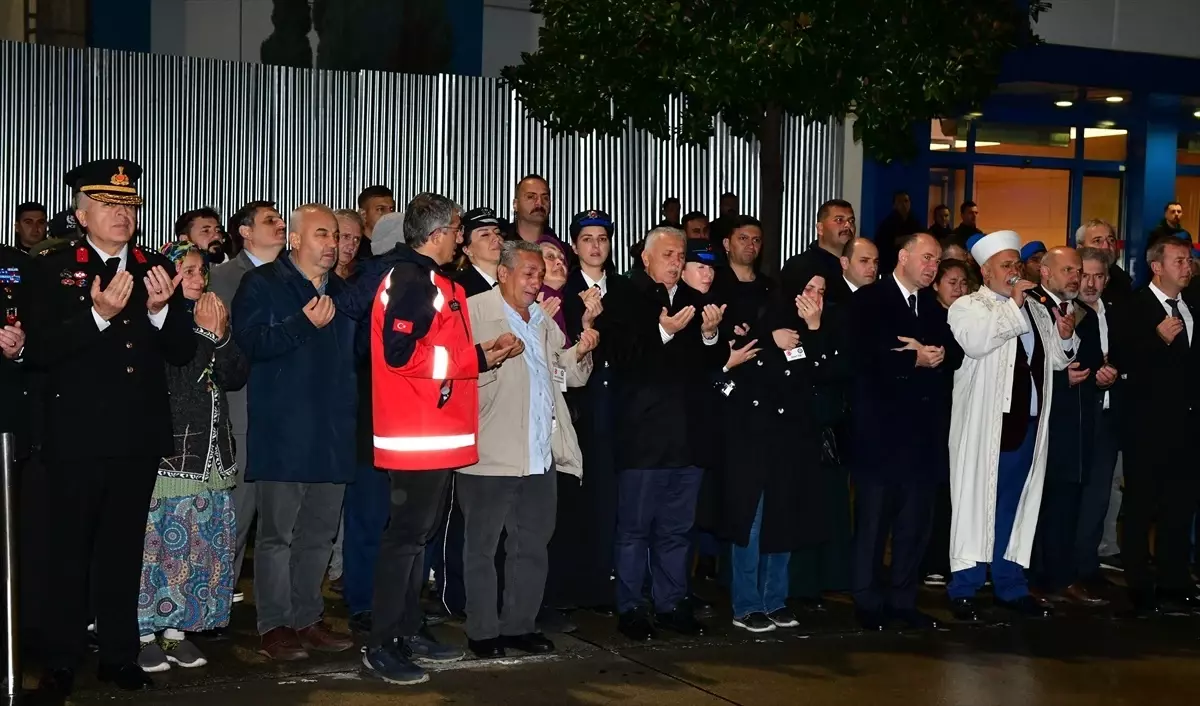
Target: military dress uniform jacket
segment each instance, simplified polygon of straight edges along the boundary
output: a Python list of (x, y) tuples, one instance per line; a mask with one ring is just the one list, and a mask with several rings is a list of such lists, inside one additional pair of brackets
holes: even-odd
[[(13, 432), (18, 457), (22, 457), (29, 445), (31, 408), (26, 364), (23, 357), (13, 360), (0, 356), (0, 432)], [(16, 325), (19, 321), (24, 330), (28, 331), (28, 269), (28, 257), (14, 248), (0, 247), (0, 327)]]
[(134, 277), (134, 286), (125, 308), (101, 331), (93, 315), (90, 290), (93, 279), (110, 280), (104, 259), (83, 239), (33, 258), (32, 314), (28, 327), (25, 357), (28, 363), (46, 369), (46, 416), (56, 422), (46, 428), (42, 454), (49, 459), (80, 459), (170, 455), (174, 444), (165, 363), (181, 367), (191, 361), (196, 345), (192, 331), (192, 320), (179, 287), (172, 295), (161, 330), (151, 323), (147, 308), (148, 293), (142, 280), (153, 266), (162, 266), (172, 278), (176, 268), (164, 257), (131, 244), (126, 248), (125, 269)]

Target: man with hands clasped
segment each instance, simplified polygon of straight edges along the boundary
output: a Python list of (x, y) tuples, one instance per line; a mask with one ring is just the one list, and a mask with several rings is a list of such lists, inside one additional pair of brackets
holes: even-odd
[(252, 365), (248, 386), (248, 455), (255, 460), (246, 471), (246, 480), (254, 483), (258, 512), (254, 589), (261, 654), (279, 662), (308, 658), (308, 651), (339, 652), (354, 646), (349, 636), (332, 631), (323, 620), (324, 602), (320, 590), (338, 529), (345, 485), (353, 479), (355, 470), (356, 377), (353, 354), (355, 325), (347, 316), (337, 317), (333, 301), (347, 286), (333, 271), (338, 261), (339, 230), (336, 216), (326, 205), (310, 204), (293, 211), (289, 225), (289, 252), (245, 274), (232, 303), (233, 336)]
[[(54, 517), (43, 526), (56, 557), (35, 569), (46, 574), (39, 602), (46, 614), (42, 622), (46, 672), (39, 688), (48, 700), (67, 697), (73, 688), (74, 674), (86, 653), (85, 628), (90, 621), (89, 606), (95, 606), (100, 648), (99, 679), (130, 690), (146, 688), (152, 682), (135, 663), (138, 653), (137, 608), (146, 517), (160, 459), (171, 454), (174, 443), (164, 364), (185, 365), (196, 351), (190, 315), (182, 301), (178, 276), (166, 258), (132, 244), (142, 200), (137, 190), (141, 167), (126, 160), (102, 160), (80, 166), (66, 175), (66, 182), (75, 192), (76, 218), (87, 236), (50, 248), (33, 260), (34, 283), (24, 356), (30, 364), (47, 370), (47, 416), (57, 421), (46, 429), (43, 454), (48, 482), (31, 511)], [(97, 413), (111, 423), (97, 424)], [(89, 576), (92, 566), (104, 570)]]
[[(942, 248), (930, 234), (914, 234), (900, 243), (895, 271), (851, 296), (850, 351), (856, 372), (852, 408), (854, 451), (851, 468), (855, 486), (855, 527), (852, 587), (857, 616), (864, 629), (881, 630), (894, 621), (914, 630), (935, 627), (935, 621), (915, 608), (920, 566), (932, 528), (935, 493), (947, 474), (948, 448), (945, 404), (963, 354), (947, 325), (946, 312), (930, 288), (937, 271)], [(881, 577), (884, 544), (891, 534), (891, 571), (886, 584)]]
[(1075, 301), (1079, 294), (1082, 280), (1082, 260), (1074, 248), (1056, 247), (1044, 253), (1040, 262), (1040, 285), (1029, 292), (1054, 317), (1061, 336), (1074, 330), (1080, 342), (1074, 359), (1065, 370), (1055, 372), (1046, 474), (1033, 557), (1033, 582), (1037, 593), (1055, 602), (1071, 602), (1087, 607), (1103, 606), (1107, 601), (1092, 595), (1082, 583), (1075, 558), (1075, 546), (1083, 490), (1092, 471), (1096, 418), (1097, 385), (1088, 381), (1094, 370), (1098, 379), (1105, 363), (1100, 343), (1098, 316)]

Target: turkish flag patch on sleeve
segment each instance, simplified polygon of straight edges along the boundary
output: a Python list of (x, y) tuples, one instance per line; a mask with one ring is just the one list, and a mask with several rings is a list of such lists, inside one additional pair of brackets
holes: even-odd
[(398, 319), (393, 322), (392, 331), (399, 333), (411, 334), (413, 330), (413, 326), (412, 322)]

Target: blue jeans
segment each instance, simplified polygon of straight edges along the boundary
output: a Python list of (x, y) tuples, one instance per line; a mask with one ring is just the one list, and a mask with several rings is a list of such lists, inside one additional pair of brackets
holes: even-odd
[(759, 554), (759, 538), (762, 524), (763, 502), (761, 496), (750, 531), (748, 544), (744, 547), (733, 544), (731, 550), (731, 590), (733, 614), (739, 618), (755, 612), (771, 613), (784, 608), (789, 588), (788, 565), (791, 553), (777, 553)]
[[(1031, 418), (1024, 442), (1017, 450), (1000, 453), (997, 484), (993, 557), (991, 566), (995, 597), (1001, 600), (1012, 601), (1028, 595), (1028, 586), (1023, 567), (1004, 558), (1013, 527), (1021, 496), (1032, 465), (1037, 429), (1037, 418)], [(954, 572), (947, 589), (950, 599), (972, 598), (985, 583), (988, 564), (980, 562), (975, 567)]]
[(391, 492), (388, 473), (367, 464), (358, 464), (354, 482), (346, 486), (344, 507), (343, 570), (344, 599), (351, 615), (371, 610), (375, 583), (375, 569), (383, 532), (388, 521)]

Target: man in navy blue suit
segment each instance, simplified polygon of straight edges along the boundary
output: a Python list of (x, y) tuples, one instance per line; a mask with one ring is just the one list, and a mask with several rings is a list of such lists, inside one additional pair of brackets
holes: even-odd
[[(855, 482), (855, 528), (851, 586), (858, 619), (867, 630), (881, 630), (894, 620), (916, 630), (935, 626), (933, 619), (915, 609), (920, 565), (930, 535), (936, 487), (948, 476), (948, 426), (940, 421), (949, 414), (949, 397), (954, 373), (964, 356), (948, 326), (946, 312), (929, 289), (937, 270), (941, 252), (938, 242), (929, 234), (915, 234), (903, 242), (895, 271), (852, 295), (848, 323), (853, 333), (848, 337), (856, 371), (852, 411), (853, 449), (851, 472)], [(890, 579), (885, 584), (881, 577), (884, 549), (890, 532), (892, 539)]]

